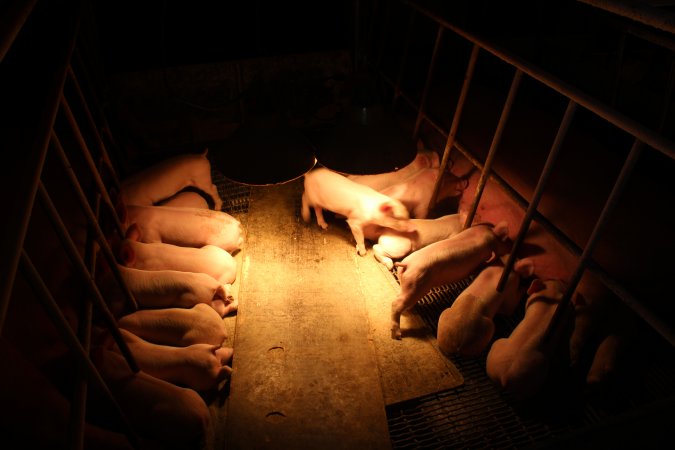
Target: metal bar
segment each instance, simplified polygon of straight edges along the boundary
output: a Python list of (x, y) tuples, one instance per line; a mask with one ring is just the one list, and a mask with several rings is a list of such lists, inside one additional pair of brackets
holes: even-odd
[(582, 276), (591, 257), (596, 244), (602, 233), (612, 213), (616, 206), (637, 162), (642, 150), (643, 143), (636, 139), (617, 179), (603, 208), (585, 247), (580, 257), (575, 270), (569, 281), (566, 291), (557, 307), (545, 334), (545, 339), (549, 339), (553, 332), (560, 324), (565, 309), (569, 306), (573, 294)]
[(37, 299), (43, 306), (64, 340), (79, 362), (85, 369), (89, 380), (97, 385), (108, 400), (119, 417), (127, 436), (134, 447), (138, 447), (139, 440), (123, 412), (107, 385), (83, 348), (51, 294), (26, 252), (22, 249), (20, 261), (20, 267), (34, 291)]
[(477, 44), (473, 46), (462, 87), (455, 111), (439, 168), (439, 175), (435, 183), (429, 203), (428, 210), (430, 211), (434, 208), (440, 188), (440, 184), (442, 180), (441, 174), (446, 170), (450, 151), (453, 147), (462, 113), (475, 68), (480, 48)]
[(645, 2), (630, 1), (624, 0), (576, 0), (582, 3), (634, 20), (646, 25), (671, 33), (675, 33), (675, 15), (670, 13), (664, 9), (651, 6)]
[(44, 185), (40, 182), (38, 188), (38, 192), (39, 198), (47, 213), (67, 253), (77, 272), (80, 274), (91, 293), (98, 309), (103, 313), (103, 317), (116, 343), (120, 349), (131, 369), (135, 373), (139, 371), (138, 365), (125, 342), (117, 326), (115, 319), (106, 304), (99, 290), (79, 255), (78, 251), (58, 213)]
[(627, 117), (589, 95), (531, 64), (519, 57), (505, 50), (499, 48), (487, 41), (463, 30), (453, 25), (421, 6), (409, 0), (401, 0), (414, 9), (425, 15), (490, 53), (522, 71), (529, 76), (559, 93), (612, 124), (625, 131), (654, 149), (675, 160), (675, 143), (643, 125)]
[(21, 1), (19, 0), (13, 0), (0, 17), (0, 32), (3, 34), (0, 38), (0, 62), (2, 62), (13, 43), (32, 11), (38, 0)]
[[(86, 414), (86, 410), (88, 387), (86, 375), (77, 380), (72, 399), (71, 404), (69, 427), (69, 448), (80, 450), (84, 448), (84, 441)], [(91, 346), (91, 336), (93, 316), (93, 305), (91, 301), (83, 301), (81, 305), (82, 310), (79, 317), (78, 324), (77, 336), (86, 354), (90, 354)], [(94, 278), (96, 273), (97, 241), (88, 233), (84, 257), (87, 268)], [(97, 218), (100, 210), (100, 195), (98, 192), (94, 201), (94, 213)], [(87, 370), (81, 365), (79, 370), (83, 371)]]
[(469, 227), (472, 223), (486, 183), (491, 172), (494, 158), (497, 149), (501, 140), (502, 134), (511, 111), (523, 74), (520, 70), (516, 69), (506, 101), (504, 106), (484, 165), (477, 185), (472, 204), (463, 227), (464, 230)]
[(88, 123), (94, 135), (98, 149), (110, 173), (114, 187), (119, 191), (120, 185), (118, 177), (101, 136), (99, 132), (80, 85), (71, 65), (68, 68), (68, 73), (71, 79), (81, 105), (84, 111)]
[(430, 62), (424, 87), (420, 102), (419, 108), (413, 131), (413, 139), (417, 139), (420, 128), (425, 112), (424, 111), (433, 74), (440, 46), (443, 38), (444, 28), (439, 25)]
[(543, 194), (544, 189), (552, 171), (574, 115), (577, 106), (574, 101), (569, 100), (568, 105), (553, 144), (541, 173), (518, 233), (514, 241), (512, 248), (497, 286), (497, 291), (502, 292), (515, 262), (516, 255), (529, 229), (530, 224)]
[(61, 105), (84, 157), (87, 165), (93, 177), (98, 189), (101, 194), (105, 204), (106, 204), (113, 219), (113, 224), (120, 238), (124, 238), (125, 233), (107, 189), (98, 171), (89, 151), (86, 143), (81, 133), (78, 125), (65, 97), (61, 95)]
[(114, 276), (119, 284), (126, 299), (134, 311), (138, 309), (138, 305), (132, 293), (128, 288), (119, 270), (116, 259), (98, 222), (95, 214), (90, 205), (66, 154), (55, 132), (52, 130), (52, 142), (59, 158), (73, 188), (91, 228), (92, 228), (98, 241), (100, 247)]
[(393, 102), (393, 106), (395, 106), (398, 100), (399, 94), (400, 96), (404, 69), (406, 64), (409, 50), (411, 37), (414, 26), (415, 18), (415, 14), (411, 14), (405, 36), (404, 45), (401, 54), (401, 59), (398, 73), (395, 85), (394, 86)]

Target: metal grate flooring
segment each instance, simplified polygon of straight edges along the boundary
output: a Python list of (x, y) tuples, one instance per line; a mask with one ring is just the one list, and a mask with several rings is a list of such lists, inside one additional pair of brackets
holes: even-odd
[(232, 181), (227, 178), (216, 169), (212, 169), (212, 182), (217, 186), (219, 194), (223, 202), (222, 211), (231, 214), (244, 214), (248, 212), (249, 206), (251, 187), (243, 184)]

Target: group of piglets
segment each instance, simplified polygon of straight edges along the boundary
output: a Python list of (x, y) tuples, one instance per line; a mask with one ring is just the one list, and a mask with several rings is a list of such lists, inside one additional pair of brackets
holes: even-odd
[(132, 414), (146, 406), (152, 411), (151, 420), (139, 420), (138, 425), (160, 434), (169, 431), (192, 437), (203, 435), (210, 416), (207, 407), (200, 394), (215, 392), (230, 375), (233, 348), (224, 346), (227, 337), (223, 317), (237, 311), (237, 300), (233, 297), (231, 288), (236, 278), (237, 266), (233, 255), (244, 244), (241, 222), (219, 209), (223, 206), (216, 187), (212, 182), (210, 163), (206, 152), (199, 154), (183, 154), (169, 158), (122, 181), (118, 198), (118, 216), (125, 232), (124, 239), (111, 239), (111, 246), (117, 258), (117, 268), (138, 305), (138, 310), (130, 311), (120, 286), (107, 265), (99, 269), (99, 282), (115, 316), (123, 338), (142, 372), (131, 376), (117, 346), (109, 337), (95, 355), (102, 374), (118, 390), (117, 395)]
[[(458, 209), (458, 213), (430, 218), (429, 204), (436, 180), (441, 176), (436, 204), (447, 198), (464, 195), (469, 181), (450, 172), (439, 173), (438, 154), (420, 149), (412, 163), (394, 172), (371, 175), (346, 175), (322, 167), (305, 174), (301, 213), (304, 221), (309, 222), (313, 208), (319, 226), (324, 229), (328, 227), (322, 210), (328, 210), (345, 219), (354, 237), (358, 254), (367, 255), (366, 239), (374, 243), (372, 247), (375, 258), (389, 269), (395, 271), (400, 284), (400, 292), (392, 302), (391, 319), (391, 336), (400, 340), (404, 334), (400, 325), (401, 316), (434, 288), (472, 278), (471, 282), (448, 308), (442, 312), (438, 322), (437, 341), (442, 352), (448, 356), (476, 357), (488, 350), (486, 373), (494, 382), (521, 397), (530, 397), (541, 387), (551, 364), (551, 348), (561, 340), (561, 329), (547, 333), (548, 325), (565, 291), (566, 284), (558, 279), (541, 279), (535, 275), (535, 260), (529, 257), (517, 258), (501, 293), (497, 287), (513, 245), (508, 220), (483, 221), (477, 220), (465, 230), (466, 209)], [(494, 318), (497, 314), (512, 315), (525, 297), (525, 315), (509, 337), (493, 340), (495, 332)]]

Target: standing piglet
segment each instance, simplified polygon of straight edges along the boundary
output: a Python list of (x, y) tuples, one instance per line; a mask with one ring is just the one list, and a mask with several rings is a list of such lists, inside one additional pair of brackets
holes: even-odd
[(540, 389), (546, 379), (555, 350), (560, 342), (573, 315), (572, 307), (568, 307), (563, 316), (562, 324), (546, 339), (548, 326), (564, 293), (565, 287), (564, 283), (558, 280), (542, 280), (535, 278), (527, 291), (528, 296), (524, 318), (515, 328), (509, 337), (496, 340), (487, 355), (486, 368), (487, 374), (492, 381), (506, 390), (521, 398), (531, 397)]
[(223, 284), (232, 284), (236, 278), (236, 261), (228, 252), (219, 247), (207, 245), (200, 248), (184, 247), (171, 244), (159, 243), (143, 243), (127, 238), (121, 242), (118, 254), (123, 264), (127, 267), (150, 271), (159, 270), (170, 270), (201, 273), (209, 275)]
[(414, 229), (410, 223), (408, 211), (403, 204), (384, 195), (369, 187), (352, 181), (342, 175), (324, 168), (318, 168), (306, 174), (304, 178), (304, 191), (302, 195), (302, 217), (305, 222), (309, 222), (311, 217), (310, 208), (314, 209), (318, 225), (323, 229), (327, 229), (328, 225), (324, 219), (322, 210), (325, 209), (345, 217), (355, 239), (357, 253), (362, 256), (366, 254), (365, 237), (366, 229), (377, 227), (394, 229), (400, 231), (410, 231)]
[(373, 252), (376, 259), (390, 270), (393, 268), (393, 260), (397, 260), (432, 243), (448, 238), (462, 230), (462, 220), (458, 214), (453, 214), (444, 216), (434, 219), (411, 219), (410, 221), (414, 226), (414, 231), (408, 232), (400, 232), (395, 230), (389, 229), (384, 230), (378, 239), (377, 244), (373, 245)]
[(203, 343), (221, 346), (226, 338), (226, 328), (221, 316), (212, 308), (205, 304), (200, 303), (190, 308), (172, 308), (140, 310), (124, 316), (118, 320), (118, 326), (132, 333), (145, 340), (156, 344), (178, 346), (185, 346), (198, 343)]
[(227, 365), (232, 361), (233, 349), (210, 344), (194, 344), (184, 347), (177, 347), (155, 344), (146, 341), (126, 330), (120, 329), (122, 335), (141, 371), (165, 381), (201, 392), (213, 390), (231, 374), (231, 368)]
[(219, 196), (217, 188), (212, 182), (210, 162), (207, 158), (207, 150), (200, 154), (185, 154), (172, 157), (160, 162), (129, 177), (122, 181), (120, 187), (120, 199), (127, 204), (150, 206), (172, 196), (187, 187), (192, 186), (211, 196), (216, 210), (220, 210), (222, 206), (222, 201)]
[[(398, 200), (404, 204), (413, 218), (424, 219), (428, 217), (429, 213), (429, 205), (435, 184), (439, 176), (439, 168), (426, 168), (418, 171), (404, 180), (398, 183), (381, 190), (381, 193), (391, 198)], [(467, 181), (458, 178), (448, 173), (443, 173), (441, 177), (439, 189), (436, 201), (438, 202), (451, 197), (457, 197), (461, 195), (463, 190), (467, 186)]]
[(480, 355), (487, 347), (492, 339), (495, 329), (493, 318), (498, 313), (509, 315), (513, 314), (524, 293), (524, 289), (520, 288), (522, 278), (531, 276), (534, 268), (531, 260), (524, 259), (516, 262), (501, 293), (497, 291), (497, 285), (503, 273), (504, 266), (499, 258), (493, 262), (484, 268), (454, 301), (450, 308), (445, 309), (439, 317), (437, 333), (437, 342), (442, 352), (448, 356), (457, 355), (465, 357), (474, 357)]
[(494, 226), (487, 224), (480, 224), (472, 226), (449, 238), (431, 244), (409, 255), (399, 263), (395, 263), (401, 288), (399, 294), (392, 304), (392, 338), (401, 339), (400, 318), (401, 314), (412, 307), (433, 288), (439, 286), (460, 281), (468, 276), (483, 264), (493, 258), (506, 254), (510, 249), (508, 241), (508, 226), (504, 221)]
[(423, 169), (432, 168), (437, 168), (439, 165), (438, 153), (431, 151), (418, 150), (415, 159), (409, 164), (396, 171), (379, 174), (365, 175), (346, 175), (350, 180), (367, 186), (378, 191), (401, 182)]
[(208, 245), (214, 245), (232, 253), (240, 249), (243, 242), (243, 234), (241, 224), (238, 220), (225, 212), (196, 208), (188, 208), (159, 206), (118, 205), (119, 215), (124, 224), (128, 224), (127, 235), (135, 233), (133, 239), (146, 243), (160, 242), (182, 246), (193, 247), (202, 247)]

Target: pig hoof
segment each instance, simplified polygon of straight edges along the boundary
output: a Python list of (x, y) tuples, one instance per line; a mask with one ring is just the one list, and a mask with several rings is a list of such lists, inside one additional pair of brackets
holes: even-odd
[(391, 335), (392, 339), (401, 340), (402, 338), (402, 334), (399, 326), (393, 326), (391, 331)]

